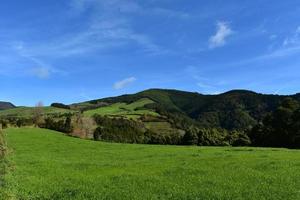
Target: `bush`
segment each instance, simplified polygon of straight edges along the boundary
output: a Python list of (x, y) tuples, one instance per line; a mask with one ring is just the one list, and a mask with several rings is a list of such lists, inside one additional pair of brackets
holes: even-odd
[(1, 128), (4, 129), (8, 127), (8, 122), (9, 124), (8, 120), (2, 119), (0, 119), (0, 130)]
[(182, 144), (185, 145), (197, 145), (198, 143), (198, 135), (196, 130), (192, 129), (191, 129), (187, 131), (186, 131), (182, 139)]
[(70, 106), (60, 103), (52, 103), (51, 106), (52, 107), (66, 109), (71, 109)]
[(73, 130), (73, 128), (71, 124), (71, 118), (70, 116), (65, 119), (62, 119), (56, 120), (51, 117), (45, 118), (44, 123), (39, 126), (40, 128), (44, 128), (61, 132), (67, 133), (71, 133)]
[(142, 123), (136, 121), (120, 118), (116, 118), (112, 119), (107, 117), (103, 117), (99, 115), (95, 115), (94, 117), (96, 124), (97, 122), (98, 127), (94, 132), (94, 139), (99, 140), (111, 141), (123, 143), (143, 143), (144, 141), (144, 135), (145, 129)]

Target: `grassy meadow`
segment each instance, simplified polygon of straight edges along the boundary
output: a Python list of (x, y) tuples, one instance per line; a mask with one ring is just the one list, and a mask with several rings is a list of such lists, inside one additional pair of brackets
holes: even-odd
[(24, 128), (20, 129), (10, 128), (5, 131), (9, 148), (8, 160), (10, 165), (9, 170), (5, 177), (5, 185), (2, 189), (7, 194), (0, 197), (4, 199), (20, 199), (24, 200), (47, 199), (52, 200), (73, 199), (194, 199), (300, 199), (300, 151), (283, 149), (212, 147), (205, 147), (163, 146), (105, 143), (79, 139), (66, 136), (61, 133), (47, 130), (31, 128)]
[[(32, 117), (33, 113), (35, 108), (33, 107), (16, 107), (18, 108), (14, 108), (0, 111), (0, 117), (21, 117), (28, 118)], [(59, 108), (52, 107), (48, 106), (49, 107), (43, 107), (41, 108), (44, 115), (53, 114), (58, 114), (71, 113), (75, 112), (75, 111)]]
[(96, 114), (102, 115), (105, 116), (115, 116), (133, 119), (139, 118), (140, 116), (146, 114), (154, 116), (158, 116), (159, 114), (153, 111), (145, 109), (143, 107), (148, 104), (153, 103), (153, 101), (149, 99), (145, 98), (143, 98), (130, 104), (122, 103), (116, 103), (108, 106), (102, 107), (95, 109), (89, 110), (84, 113), (85, 115), (90, 117)]

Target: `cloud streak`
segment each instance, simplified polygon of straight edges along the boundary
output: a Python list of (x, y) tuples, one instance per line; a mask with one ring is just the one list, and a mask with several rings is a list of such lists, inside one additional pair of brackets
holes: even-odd
[(299, 46), (300, 44), (300, 25), (296, 30), (294, 34), (292, 36), (288, 37), (284, 40), (283, 45), (284, 47), (289, 46), (296, 46), (294, 45)]
[(234, 33), (231, 29), (228, 23), (219, 21), (217, 24), (217, 30), (215, 34), (216, 35), (211, 36), (209, 40), (209, 48), (211, 49), (223, 46), (227, 43), (226, 42), (227, 38), (233, 34)]
[(33, 68), (31, 72), (33, 73), (31, 74), (41, 79), (45, 79), (49, 77), (51, 73), (50, 69), (49, 69), (45, 67), (35, 67), (37, 68)]
[(113, 86), (114, 89), (119, 90), (124, 88), (128, 86), (132, 83), (136, 81), (137, 79), (134, 77), (131, 77), (124, 79), (115, 83)]
[(115, 0), (111, 1), (85, 0), (73, 0), (70, 5), (73, 15), (82, 17), (85, 12), (88, 12), (90, 16), (86, 21), (82, 22), (82, 29), (78, 30), (76, 34), (72, 33), (66, 34), (59, 38), (55, 38), (47, 43), (34, 45), (31, 49), (30, 54), (40, 56), (67, 57), (82, 54), (86, 54), (97, 51), (104, 51), (130, 45), (135, 45), (139, 51), (149, 55), (157, 55), (169, 53), (170, 51), (153, 41), (153, 39), (146, 34), (135, 30), (132, 25), (132, 14), (137, 14), (152, 13), (170, 16), (176, 16), (183, 17), (186, 15), (180, 12), (157, 8), (150, 10), (145, 9), (133, 1), (123, 1)]

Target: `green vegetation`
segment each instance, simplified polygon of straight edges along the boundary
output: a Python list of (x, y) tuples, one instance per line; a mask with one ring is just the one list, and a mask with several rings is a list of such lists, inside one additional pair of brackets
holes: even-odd
[[(267, 124), (265, 129), (259, 127), (267, 122), (266, 118), (272, 113), (279, 109), (285, 99), (289, 98), (299, 103), (300, 99), (300, 94), (290, 96), (270, 95), (266, 95), (244, 90), (234, 90), (218, 95), (203, 95), (195, 93), (173, 90), (151, 89), (136, 94), (102, 99), (85, 102), (85, 104), (96, 105), (104, 102), (114, 105), (117, 109), (114, 110), (109, 107), (100, 108), (100, 110), (107, 111), (106, 114), (112, 113), (116, 113), (115, 118), (121, 112), (118, 108), (121, 103), (131, 104), (141, 99), (150, 99), (154, 102), (144, 105), (144, 109), (154, 111), (160, 115), (159, 118), (151, 120), (140, 118), (146, 128), (150, 130), (151, 135), (164, 135), (169, 132), (170, 128), (172, 133), (177, 132), (177, 136), (172, 138), (176, 140), (183, 135), (187, 134), (186, 138), (193, 137), (194, 144), (203, 145), (243, 145), (285, 147), (300, 148), (300, 135), (294, 126), (300, 119), (296, 112), (293, 116), (292, 123), (284, 124), (284, 120), (288, 120), (289, 116), (279, 121), (283, 126), (279, 129), (275, 131), (268, 131), (272, 129)], [(177, 144), (177, 142), (171, 141), (159, 138), (158, 144)], [(289, 135), (290, 141), (283, 139), (285, 135)], [(276, 124), (280, 116), (273, 120), (273, 125)], [(273, 143), (275, 137), (278, 143)], [(281, 135), (279, 138), (275, 135)], [(249, 133), (251, 137), (249, 140)]]
[[(9, 109), (1, 111), (0, 112), (0, 117), (13, 117), (26, 118), (30, 118), (33, 114), (35, 108), (33, 107), (18, 107), (16, 108)], [(75, 112), (66, 109), (51, 107), (44, 107), (43, 106), (42, 111), (45, 115), (58, 114), (62, 114)]]
[(170, 124), (171, 123), (165, 122), (145, 122), (145, 124), (146, 128), (150, 129), (155, 132), (156, 132), (160, 133), (159, 132), (163, 133), (168, 132), (172, 132), (173, 130), (173, 129)]
[(104, 143), (67, 137), (60, 133), (48, 130), (28, 128), (16, 129), (5, 129), (9, 147), (13, 153), (9, 157), (10, 162), (15, 166), (6, 176), (5, 190), (9, 192), (14, 199), (31, 200), (40, 199), (58, 200), (69, 199), (183, 199), (275, 199), (295, 200), (300, 198), (299, 188), (300, 182), (300, 152), (296, 150), (252, 148), (226, 148), (200, 147), (139, 145)]
[(143, 98), (129, 104), (125, 103), (115, 103), (111, 105), (102, 107), (95, 109), (89, 110), (83, 113), (87, 116), (91, 117), (96, 114), (98, 114), (104, 116), (118, 117), (122, 117), (130, 119), (134, 119), (138, 118), (142, 115), (151, 115), (155, 116), (159, 115), (157, 113), (150, 110), (144, 108), (145, 105), (153, 103), (153, 101), (149, 99), (145, 98)]
[[(177, 144), (207, 146), (258, 146), (277, 147), (300, 148), (299, 122), (300, 118), (300, 94), (290, 96), (270, 95), (265, 95), (243, 90), (234, 90), (218, 95), (209, 95), (173, 90), (151, 89), (139, 93), (90, 101), (77, 104), (67, 105), (60, 103), (53, 103), (51, 107), (36, 106), (35, 108), (21, 107), (0, 111), (0, 123), (4, 128), (14, 126), (18, 127), (34, 125), (40, 127), (63, 132), (76, 137), (116, 142), (158, 144)], [(293, 109), (284, 105), (288, 98), (293, 103)]]
[(4, 179), (6, 171), (6, 155), (7, 151), (6, 142), (4, 136), (4, 135), (1, 129), (0, 130), (0, 200), (2, 195), (3, 196), (5, 195), (5, 191), (3, 190), (4, 184)]
[[(204, 95), (197, 93), (187, 92), (175, 90), (152, 89), (131, 95), (125, 95), (117, 97), (107, 98), (91, 101), (86, 103), (95, 105), (101, 102), (114, 103), (121, 103), (119, 102), (131, 103), (143, 98), (148, 98), (155, 102), (155, 106), (149, 104), (144, 107), (149, 108), (155, 108), (160, 114), (164, 113), (181, 114), (180, 118), (185, 117), (195, 121), (203, 128), (221, 128), (229, 130), (244, 130), (255, 125), (263, 119), (270, 111), (274, 111), (287, 96), (273, 95), (266, 95), (244, 90), (234, 90), (218, 95)], [(289, 96), (298, 101), (300, 100), (300, 95)]]
[(257, 125), (251, 130), (249, 134), (252, 141), (254, 145), (259, 146), (279, 147), (300, 148), (300, 103), (292, 98), (286, 98), (276, 110), (270, 113), (264, 118), (263, 122)]

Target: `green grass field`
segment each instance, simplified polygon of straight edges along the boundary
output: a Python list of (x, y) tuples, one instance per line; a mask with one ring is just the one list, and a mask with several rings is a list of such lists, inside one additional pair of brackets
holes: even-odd
[[(15, 108), (6, 110), (0, 111), (0, 117), (3, 116), (8, 117), (6, 116), (21, 117), (27, 118), (32, 116), (34, 111), (34, 107), (19, 107)], [(52, 107), (44, 107), (43, 106), (42, 111), (45, 115), (52, 114), (61, 114), (66, 113), (75, 112), (75, 111), (64, 109)]]
[(141, 108), (144, 106), (153, 102), (152, 100), (145, 98), (144, 98), (130, 104), (122, 103), (116, 103), (108, 106), (97, 108), (98, 109), (89, 110), (84, 113), (85, 115), (90, 117), (96, 114), (102, 115), (113, 116), (122, 116), (122, 117), (135, 119), (140, 117), (141, 115), (146, 114), (156, 116), (160, 115), (159, 114), (153, 111), (144, 109), (140, 109), (136, 110), (137, 108)]
[(96, 142), (69, 137), (57, 132), (46, 130), (30, 128), (15, 129), (11, 128), (5, 131), (10, 152), (8, 158), (10, 162), (10, 170), (5, 178), (6, 184), (4, 188), (9, 196), (1, 196), (5, 199), (39, 200), (46, 199), (53, 200), (72, 199), (256, 199), (300, 199), (300, 151), (283, 149), (243, 148), (187, 147), (120, 144)]
[(146, 128), (147, 128), (157, 133), (168, 135), (169, 134), (173, 134), (175, 130), (180, 131), (177, 129), (172, 128), (171, 124), (168, 122), (145, 122), (145, 124)]

